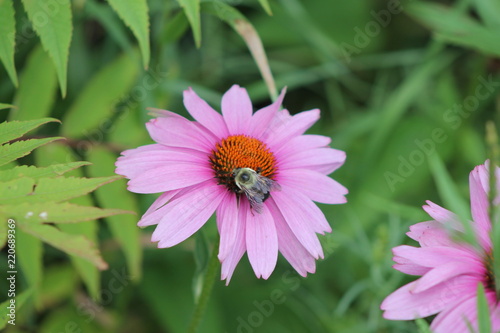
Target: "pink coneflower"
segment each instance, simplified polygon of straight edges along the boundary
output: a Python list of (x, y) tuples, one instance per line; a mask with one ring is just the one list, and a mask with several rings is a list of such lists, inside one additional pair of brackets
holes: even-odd
[(222, 115), (215, 111), (191, 89), (184, 91), (184, 105), (195, 121), (191, 121), (169, 111), (157, 110), (155, 119), (146, 124), (151, 137), (157, 143), (125, 151), (118, 160), (116, 172), (129, 178), (128, 189), (137, 193), (164, 193), (156, 200), (138, 223), (141, 227), (158, 224), (151, 238), (160, 248), (171, 247), (183, 241), (200, 229), (215, 211), (220, 236), (219, 259), (222, 264), (222, 278), (228, 283), (237, 264), (245, 252), (257, 277), (267, 279), (275, 268), (279, 251), (302, 276), (315, 272), (315, 260), (324, 256), (316, 233), (332, 232), (321, 210), (312, 201), (330, 204), (346, 203), (347, 189), (327, 176), (344, 163), (346, 153), (328, 147), (331, 138), (317, 135), (303, 135), (319, 118), (319, 110), (304, 111), (293, 116), (280, 108), (284, 95), (284, 89), (276, 102), (252, 114), (252, 104), (245, 89), (235, 85), (222, 97)]
[(493, 332), (498, 332), (500, 328), (500, 311), (499, 298), (495, 291), (492, 261), (492, 244), (490, 236), (491, 223), (488, 213), (488, 195), (489, 191), (487, 166), (480, 165), (470, 173), (470, 196), (473, 221), (471, 224), (479, 246), (475, 247), (457, 239), (452, 233), (464, 233), (463, 227), (457, 215), (429, 201), (423, 208), (434, 220), (413, 225), (407, 235), (420, 243), (420, 248), (402, 245), (393, 249), (395, 263), (394, 268), (406, 274), (423, 276), (421, 278), (402, 287), (387, 297), (381, 305), (385, 318), (395, 320), (410, 320), (437, 314), (431, 325), (431, 331), (438, 333), (469, 333), (468, 323), (477, 330), (477, 289), (479, 283), (483, 284), (491, 315)]

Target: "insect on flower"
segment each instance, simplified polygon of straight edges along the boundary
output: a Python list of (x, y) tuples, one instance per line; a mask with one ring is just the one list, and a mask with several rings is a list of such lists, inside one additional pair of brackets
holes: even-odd
[(255, 112), (246, 90), (234, 84), (223, 96), (221, 106), (222, 114), (213, 109), (191, 89), (184, 91), (184, 103), (194, 122), (167, 110), (153, 110), (154, 118), (146, 124), (149, 134), (156, 143), (124, 151), (116, 163), (116, 172), (128, 178), (128, 190), (138, 193), (162, 193), (137, 223), (142, 227), (157, 225), (151, 239), (161, 248), (171, 247), (187, 239), (202, 227), (215, 212), (220, 241), (218, 257), (222, 265), (222, 278), (228, 283), (239, 261), (246, 252), (256, 276), (267, 279), (275, 268), (280, 252), (303, 277), (315, 271), (315, 260), (323, 257), (323, 251), (317, 235), (332, 231), (323, 213), (314, 203), (339, 204), (346, 202), (347, 189), (328, 176), (345, 162), (345, 152), (328, 147), (332, 139), (325, 136), (304, 134), (319, 118), (319, 110), (304, 111), (293, 115), (281, 107), (285, 89), (274, 103)]

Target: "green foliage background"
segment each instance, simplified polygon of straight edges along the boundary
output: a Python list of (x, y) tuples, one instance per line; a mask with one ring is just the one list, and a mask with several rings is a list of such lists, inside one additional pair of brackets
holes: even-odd
[[(310, 132), (333, 137), (332, 147), (347, 151), (347, 163), (332, 176), (349, 189), (348, 204), (339, 206), (320, 205), (332, 225), (333, 233), (322, 237), (326, 255), (318, 264), (317, 273), (304, 278), (298, 276), (282, 257), (269, 281), (255, 279), (246, 257), (241, 261), (229, 286), (217, 281), (200, 332), (404, 332), (425, 331), (425, 323), (384, 321), (378, 308), (385, 296), (412, 279), (392, 269), (391, 248), (409, 241), (404, 235), (411, 224), (429, 219), (420, 207), (428, 199), (464, 215), (468, 214), (468, 173), (487, 158), (483, 127), (487, 120), (498, 121), (500, 76), (500, 4), (493, 0), (430, 1), (216, 0), (72, 0), (0, 0), (0, 116), (1, 120), (34, 122), (16, 123), (32, 130), (18, 140), (25, 131), (3, 141), (33, 140), (31, 148), (22, 146), (18, 161), (0, 163), (1, 218), (52, 209), (56, 212), (75, 212), (75, 205), (93, 207), (82, 211), (85, 221), (65, 216), (65, 223), (28, 225), (40, 233), (17, 233), (17, 268), (18, 313), (15, 326), (7, 325), (6, 332), (183, 332), (187, 327), (208, 250), (216, 238), (215, 220), (210, 220), (201, 234), (171, 249), (156, 249), (149, 239), (153, 228), (139, 229), (135, 224), (156, 196), (127, 193), (125, 180), (110, 178), (114, 173), (114, 162), (121, 151), (151, 142), (143, 125), (149, 118), (146, 107), (164, 108), (188, 116), (182, 104), (182, 91), (190, 86), (217, 109), (222, 95), (234, 83), (247, 88), (256, 109), (270, 103), (270, 94), (261, 74), (266, 72), (266, 62), (252, 56), (259, 44), (249, 44), (242, 26), (255, 28), (262, 41), (278, 89), (288, 86), (284, 106), (293, 113), (319, 107), (323, 116)], [(18, 165), (31, 165), (68, 173), (44, 173), (45, 182), (72, 189), (79, 182), (93, 183), (70, 198), (48, 199), (41, 207), (30, 205), (35, 198), (12, 200), (12, 181), (25, 187), (27, 197), (38, 178), (24, 169), (11, 169)], [(41, 229), (51, 228), (66, 236), (50, 242)], [(6, 247), (0, 254), (2, 290), (5, 283)], [(0, 225), (0, 243), (5, 244), (5, 224)], [(7, 155), (7, 146), (0, 147), (0, 155)], [(78, 237), (76, 249), (70, 247)]]

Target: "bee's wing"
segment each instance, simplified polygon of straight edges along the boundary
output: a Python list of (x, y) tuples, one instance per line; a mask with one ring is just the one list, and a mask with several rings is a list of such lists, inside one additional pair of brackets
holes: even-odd
[(242, 187), (242, 189), (249, 201), (251, 208), (260, 214), (262, 212), (264, 195), (260, 192), (253, 188)]
[(266, 193), (273, 191), (281, 191), (281, 187), (277, 182), (266, 177), (260, 176), (259, 176), (254, 186), (258, 188), (258, 190), (265, 194)]

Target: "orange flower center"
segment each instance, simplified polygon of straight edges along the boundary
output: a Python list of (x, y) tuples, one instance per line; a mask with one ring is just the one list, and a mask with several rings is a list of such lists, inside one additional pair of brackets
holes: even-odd
[(273, 154), (264, 143), (257, 139), (244, 135), (234, 135), (226, 138), (217, 144), (210, 157), (212, 167), (218, 180), (220, 185), (226, 185), (231, 190), (238, 193), (240, 189), (235, 185), (233, 171), (237, 168), (248, 168), (252, 169), (263, 176), (268, 178), (273, 179), (277, 171), (276, 160)]

